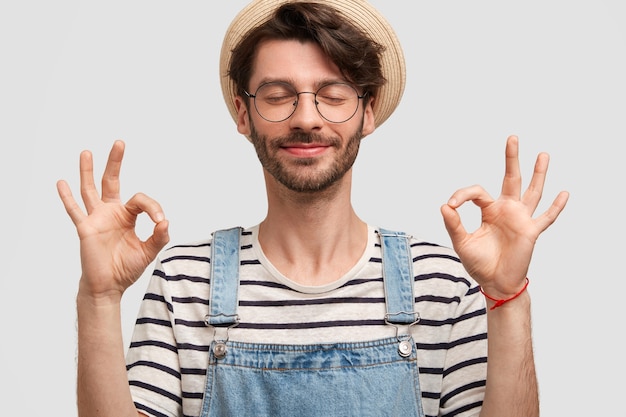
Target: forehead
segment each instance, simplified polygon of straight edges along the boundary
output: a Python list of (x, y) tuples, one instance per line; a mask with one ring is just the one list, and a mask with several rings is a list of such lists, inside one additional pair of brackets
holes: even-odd
[(265, 82), (274, 81), (283, 81), (291, 83), (298, 88), (305, 87), (313, 87), (331, 81), (344, 81), (339, 69), (324, 53), (318, 45), (312, 42), (304, 42), (297, 40), (266, 40), (259, 45), (254, 62), (250, 82), (250, 87), (255, 87)]

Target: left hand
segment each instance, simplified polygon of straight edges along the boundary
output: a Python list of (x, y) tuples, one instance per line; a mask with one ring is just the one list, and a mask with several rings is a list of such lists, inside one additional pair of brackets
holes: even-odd
[[(560, 192), (546, 211), (536, 218), (532, 217), (541, 199), (549, 161), (548, 153), (540, 153), (537, 158), (532, 178), (527, 190), (521, 195), (522, 181), (520, 171), (518, 153), (518, 137), (510, 136), (507, 141), (505, 174), (500, 197), (495, 201), (482, 187), (477, 185), (457, 190), (446, 204), (441, 207), (444, 222), (453, 246), (468, 273), (474, 278), (487, 294), (504, 299), (514, 295), (523, 288), (535, 243), (539, 235), (555, 221), (565, 206), (570, 194), (564, 191)], [(467, 232), (456, 209), (470, 200), (480, 208), (482, 217), (481, 226), (471, 234)]]

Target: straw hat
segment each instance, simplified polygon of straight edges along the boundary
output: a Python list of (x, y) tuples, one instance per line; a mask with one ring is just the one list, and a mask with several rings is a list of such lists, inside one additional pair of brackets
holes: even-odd
[[(388, 118), (398, 105), (404, 91), (406, 71), (404, 57), (402, 49), (394, 31), (384, 17), (372, 6), (365, 0), (306, 0), (329, 4), (341, 12), (345, 18), (366, 33), (374, 40), (386, 48), (381, 56), (382, 72), (387, 81), (379, 90), (373, 107), (375, 118), (375, 126), (379, 126)], [(220, 58), (220, 80), (223, 94), (230, 113), (235, 122), (237, 113), (234, 103), (234, 98), (236, 94), (236, 87), (227, 74), (228, 67), (233, 49), (247, 32), (253, 28), (266, 22), (277, 8), (283, 3), (303, 0), (253, 0), (235, 17), (226, 32), (222, 46)]]

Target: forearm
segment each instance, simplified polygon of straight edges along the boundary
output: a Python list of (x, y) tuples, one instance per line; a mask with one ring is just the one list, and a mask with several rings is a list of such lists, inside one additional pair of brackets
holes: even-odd
[(90, 417), (101, 416), (122, 417), (127, 416), (137, 417), (137, 412), (131, 397), (127, 376), (121, 327), (120, 303), (99, 303), (87, 296), (79, 294), (77, 298), (78, 326), (78, 362), (77, 399), (78, 413), (80, 417)]
[[(537, 381), (534, 360), (531, 329), (530, 298), (529, 293), (525, 292), (519, 297), (501, 306), (488, 313), (488, 354), (487, 383), (484, 401), (480, 417), (494, 416), (525, 417), (532, 417), (539, 416), (539, 405)], [(494, 303), (488, 300), (488, 307)]]

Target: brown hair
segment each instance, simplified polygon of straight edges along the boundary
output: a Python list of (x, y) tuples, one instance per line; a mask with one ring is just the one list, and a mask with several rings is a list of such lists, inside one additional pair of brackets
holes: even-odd
[(233, 50), (229, 65), (228, 74), (237, 87), (237, 94), (244, 96), (244, 90), (248, 87), (258, 46), (264, 41), (278, 39), (308, 41), (316, 43), (322, 50), (339, 68), (346, 80), (362, 90), (363, 94), (367, 92), (369, 97), (375, 97), (378, 90), (386, 81), (382, 73), (380, 59), (384, 47), (371, 39), (359, 29), (350, 23), (335, 9), (327, 5), (311, 2), (285, 3), (277, 9), (269, 21), (250, 30)]

